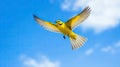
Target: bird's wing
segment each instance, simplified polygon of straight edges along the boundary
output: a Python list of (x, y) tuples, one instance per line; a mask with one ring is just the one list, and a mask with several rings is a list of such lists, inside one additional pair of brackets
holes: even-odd
[(66, 24), (71, 30), (78, 26), (81, 22), (82, 22), (90, 15), (90, 11), (91, 11), (89, 7), (86, 7), (82, 12), (68, 20), (66, 23)]
[(42, 20), (35, 15), (33, 15), (35, 19), (41, 26), (50, 31), (55, 32), (60, 32), (58, 28), (57, 29), (56, 25), (46, 21)]

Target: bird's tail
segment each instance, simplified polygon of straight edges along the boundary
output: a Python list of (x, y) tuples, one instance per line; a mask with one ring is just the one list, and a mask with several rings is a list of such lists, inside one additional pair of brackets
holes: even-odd
[(72, 48), (73, 50), (78, 48), (82, 46), (83, 46), (84, 42), (85, 44), (86, 38), (83, 37), (76, 34), (75, 34), (69, 37), (72, 45)]

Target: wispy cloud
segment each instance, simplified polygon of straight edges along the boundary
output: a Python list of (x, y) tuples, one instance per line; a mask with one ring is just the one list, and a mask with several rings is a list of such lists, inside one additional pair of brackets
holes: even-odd
[(87, 2), (87, 0), (64, 0), (63, 4), (62, 2), (61, 5), (62, 10), (72, 11), (76, 11), (77, 10), (81, 7), (85, 6), (85, 5)]
[(115, 45), (115, 47), (120, 47), (120, 41), (118, 41)]
[(120, 41), (119, 41), (114, 44), (110, 46), (108, 46), (101, 48), (101, 50), (102, 52), (111, 53), (113, 54), (118, 52), (120, 47)]
[(24, 65), (28, 67), (59, 67), (60, 66), (60, 62), (56, 61), (55, 62), (51, 61), (45, 56), (40, 57), (40, 60), (39, 58), (37, 59), (32, 58), (24, 55), (21, 55), (21, 58)]
[(85, 55), (90, 55), (95, 51), (92, 49), (92, 48), (85, 51)]
[(120, 53), (120, 40), (118, 40), (118, 41), (112, 44), (110, 44), (106, 46), (100, 46), (100, 44), (96, 44), (93, 46), (91, 46), (93, 47), (88, 49), (83, 53), (87, 56), (89, 56), (94, 53), (101, 53), (112, 54), (116, 54)]
[(69, 10), (71, 7), (71, 0), (63, 0), (65, 1), (61, 4), (61, 8), (64, 10)]
[(106, 46), (108, 47), (104, 47), (100, 50), (103, 52), (109, 53), (107, 52), (111, 53), (115, 53), (115, 51), (113, 47), (111, 46)]
[(82, 28), (83, 30), (92, 29), (96, 32), (94, 33), (99, 33), (106, 30), (117, 26), (120, 22), (118, 21), (120, 18), (120, 11), (119, 13), (120, 9), (120, 0), (116, 0), (112, 1), (108, 0), (89, 0), (91, 1), (87, 0), (73, 0), (75, 1), (71, 0), (63, 0), (65, 1), (61, 4), (61, 8), (64, 10), (74, 11), (79, 9), (80, 8), (84, 8), (86, 5), (87, 4), (89, 5), (92, 11), (90, 17), (82, 24)]

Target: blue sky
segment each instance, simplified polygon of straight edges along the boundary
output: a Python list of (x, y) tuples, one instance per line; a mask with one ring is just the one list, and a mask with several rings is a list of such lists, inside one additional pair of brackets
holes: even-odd
[[(120, 65), (120, 15), (119, 10), (120, 12), (120, 2), (119, 0), (115, 0), (115, 2), (107, 0), (97, 0), (93, 1), (83, 0), (35, 0), (18, 0), (20, 1), (12, 0), (1, 0), (0, 3), (0, 55), (0, 67), (89, 67), (119, 67)], [(87, 38), (88, 38), (88, 40), (83, 47), (80, 48), (76, 50), (72, 50), (70, 42), (68, 36), (66, 40), (64, 39), (62, 34), (50, 33), (52, 32), (47, 31), (38, 25), (34, 19), (32, 15), (35, 14), (41, 18), (41, 19), (49, 21), (55, 23), (55, 20), (60, 19), (65, 22), (66, 21), (73, 16), (77, 14), (83, 10), (88, 4), (90, 6), (92, 11), (90, 17), (74, 30), (74, 32)]]

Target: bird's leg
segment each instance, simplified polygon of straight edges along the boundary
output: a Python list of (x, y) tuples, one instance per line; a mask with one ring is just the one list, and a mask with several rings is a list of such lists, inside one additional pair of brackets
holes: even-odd
[(63, 38), (66, 39), (65, 35), (64, 34)]

